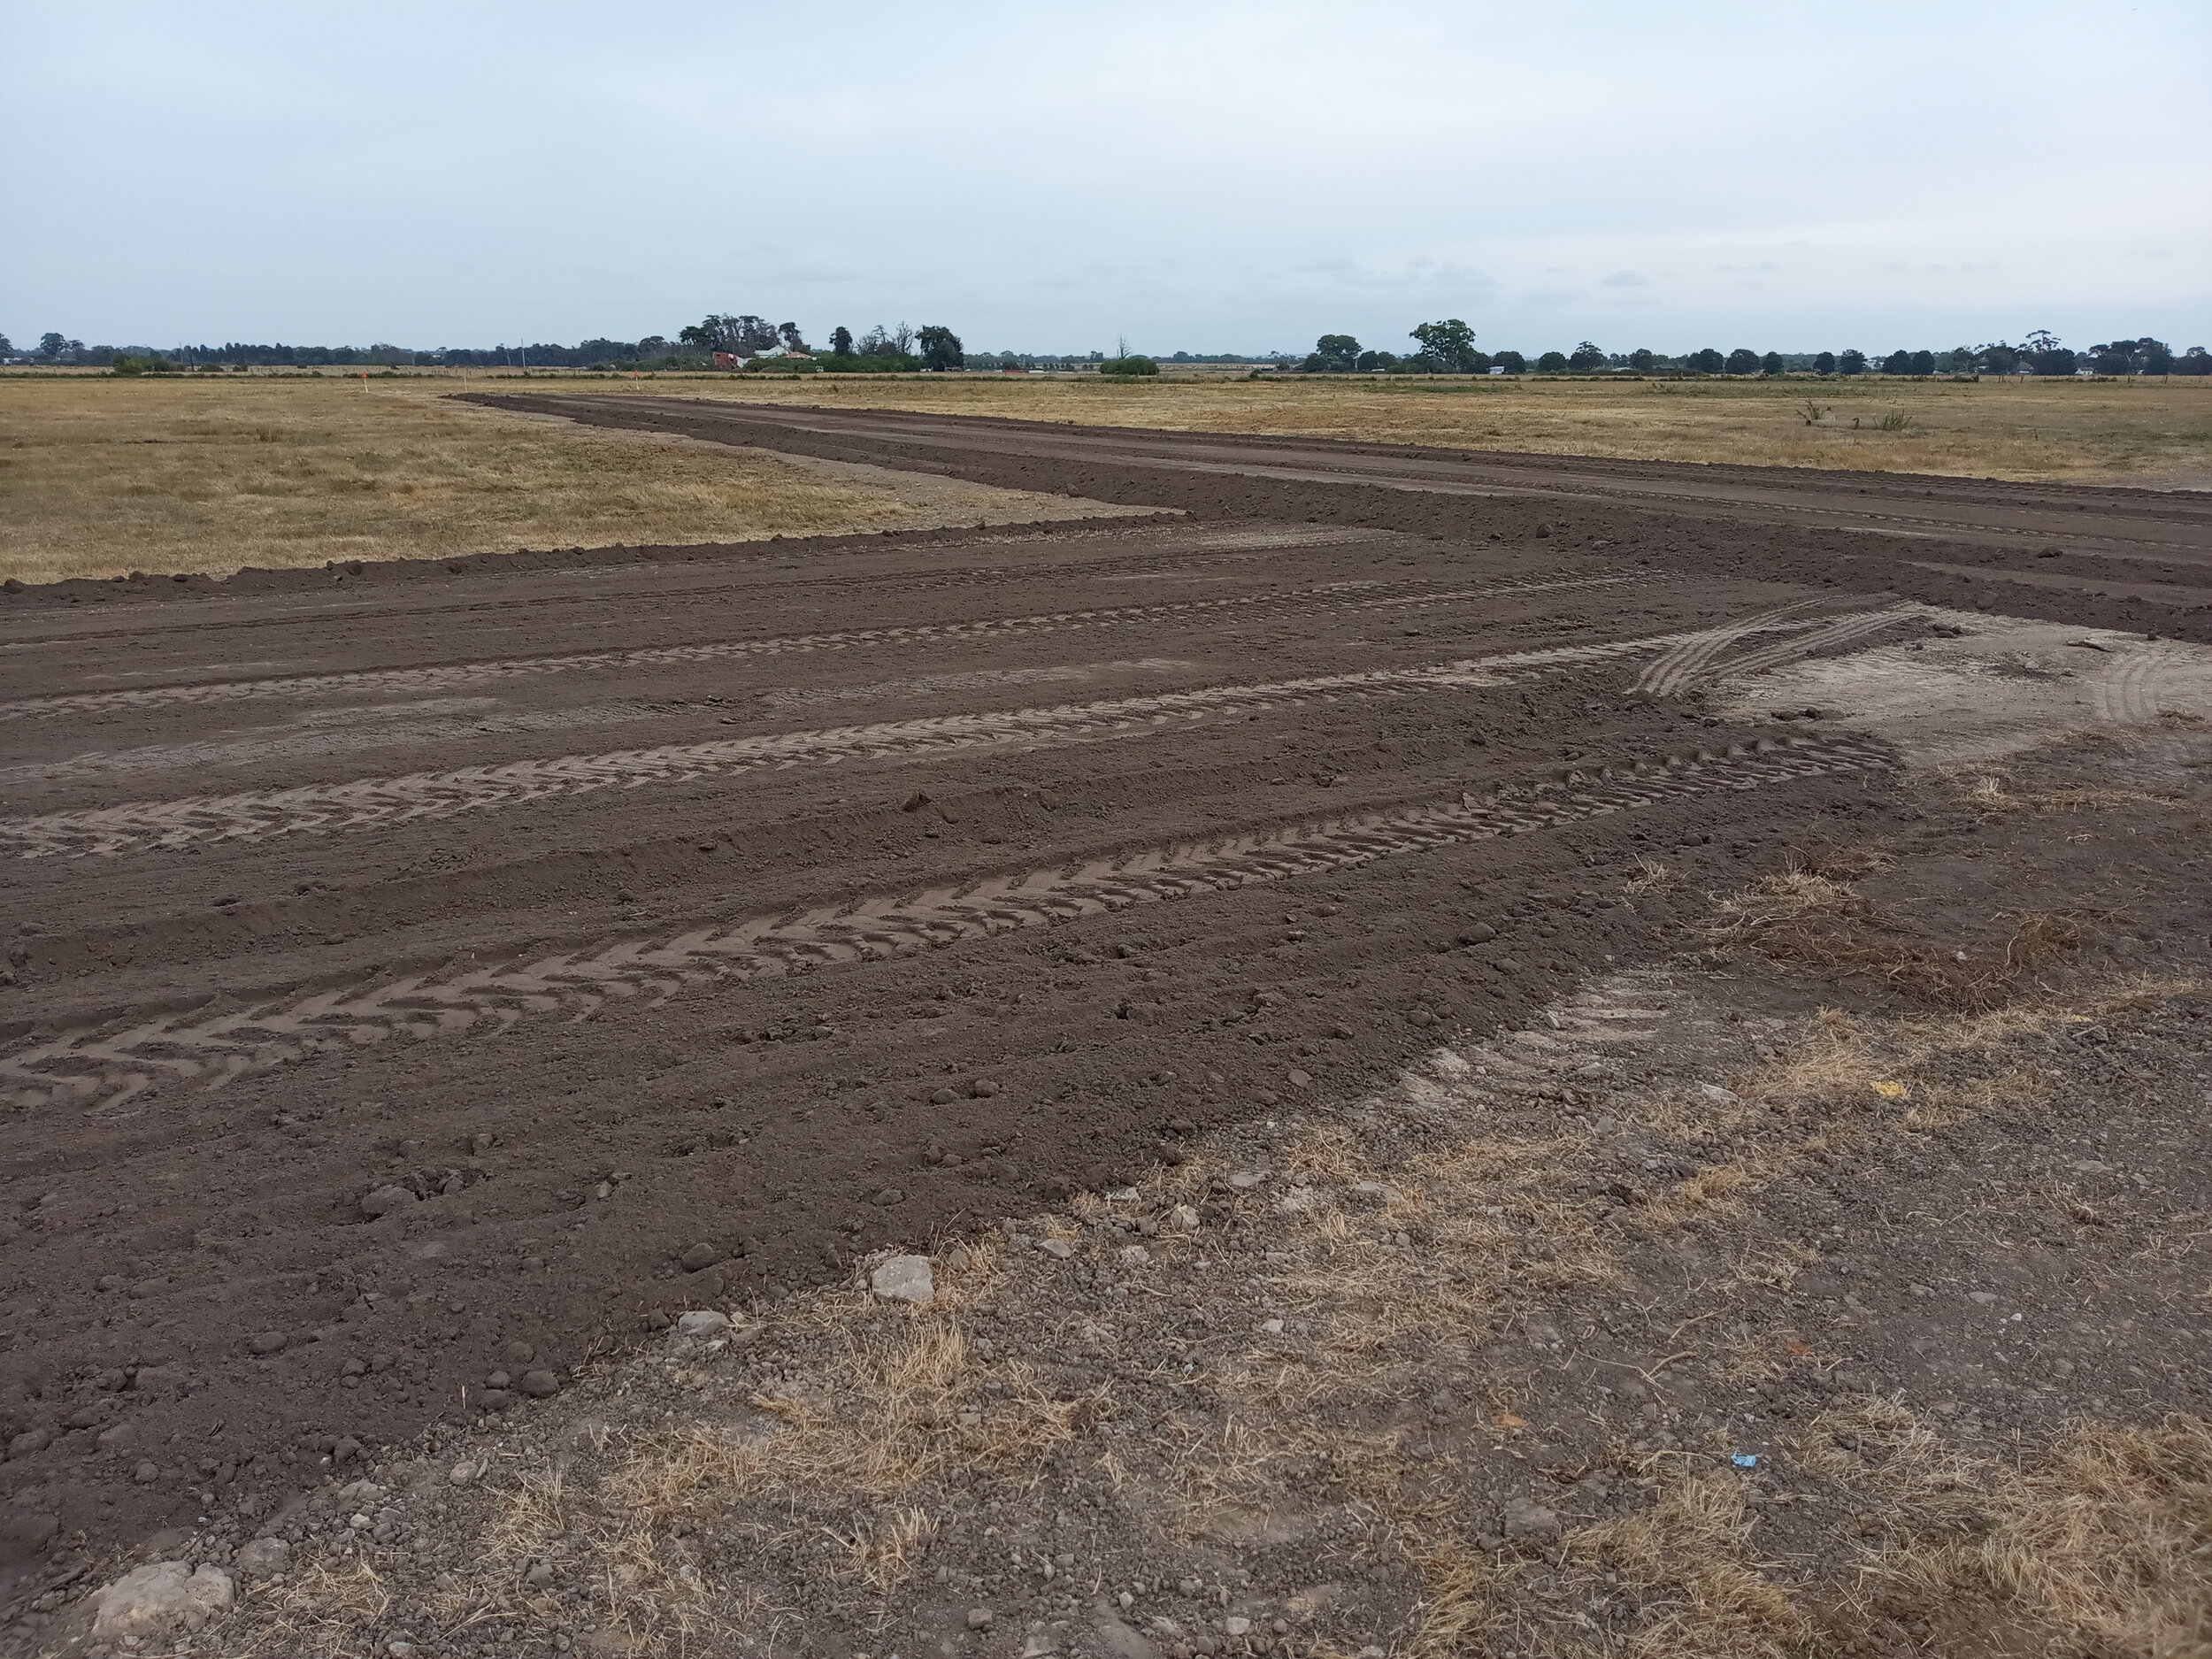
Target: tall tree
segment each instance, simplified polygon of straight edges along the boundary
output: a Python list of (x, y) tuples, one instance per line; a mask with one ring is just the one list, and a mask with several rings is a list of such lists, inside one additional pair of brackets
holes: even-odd
[(833, 354), (841, 357), (847, 357), (853, 354), (853, 337), (849, 329), (841, 324), (834, 327), (830, 337)]
[(679, 338), (684, 343), (700, 350), (729, 352), (741, 357), (751, 357), (778, 345), (778, 331), (763, 318), (751, 314), (732, 315), (710, 314), (698, 323), (680, 329)]
[(1540, 373), (1555, 373), (1566, 372), (1571, 365), (1565, 354), (1555, 350), (1540, 353), (1535, 366)]
[(1629, 354), (1629, 364), (1632, 368), (1640, 371), (1647, 371), (1655, 367), (1658, 361), (1656, 355), (1648, 349), (1638, 348)]
[(1816, 355), (1813, 366), (1816, 373), (1824, 376), (1836, 373), (1837, 358), (1833, 352), (1824, 350)]
[(1761, 360), (1761, 372), (1766, 376), (1780, 376), (1785, 371), (1784, 360), (1778, 352), (1769, 351)]
[(1417, 357), (1431, 373), (1480, 373), (1476, 362), (1475, 333), (1464, 321), (1455, 318), (1418, 325), (1409, 333), (1423, 348)]
[(1691, 354), (1686, 360), (1688, 366), (1701, 373), (1716, 373), (1723, 372), (1725, 366), (1725, 359), (1718, 349), (1706, 348)]
[(2016, 373), (2021, 367), (2024, 353), (2022, 349), (2001, 342), (1984, 344), (1976, 350), (1976, 365), (1984, 372), (1997, 374)]
[(58, 332), (48, 331), (40, 337), (39, 354), (50, 360), (58, 358), (69, 348), (70, 342), (66, 336)]
[(777, 326), (776, 334), (785, 349), (793, 352), (805, 352), (808, 349), (795, 323), (787, 321)]
[(961, 368), (964, 361), (961, 341), (949, 327), (939, 326), (926, 326), (919, 329), (918, 339), (925, 362), (930, 370), (941, 372)]
[(1516, 350), (1505, 350), (1497, 354), (1494, 361), (1495, 365), (1509, 375), (1518, 375), (1527, 372), (1528, 365), (1524, 355)]
[(1361, 348), (1356, 337), (1343, 333), (1320, 335), (1312, 353), (1308, 356), (1302, 365), (1306, 373), (1349, 373), (1357, 368)]
[(1847, 349), (1838, 357), (1837, 366), (1839, 373), (1847, 376), (1855, 376), (1865, 372), (1868, 361), (1864, 353), (1855, 349)]
[(1569, 367), (1576, 370), (1587, 371), (1603, 368), (1608, 365), (1607, 354), (1593, 342), (1586, 340), (1579, 343), (1568, 357)]
[(2057, 337), (2047, 330), (2037, 330), (2029, 335), (2024, 344), (2024, 357), (2031, 372), (2039, 376), (2072, 375), (2078, 368), (2078, 353), (2062, 346)]
[(1757, 373), (1761, 368), (1759, 354), (1746, 348), (1739, 348), (1732, 350), (1724, 361), (1724, 371), (1731, 374), (1747, 374)]

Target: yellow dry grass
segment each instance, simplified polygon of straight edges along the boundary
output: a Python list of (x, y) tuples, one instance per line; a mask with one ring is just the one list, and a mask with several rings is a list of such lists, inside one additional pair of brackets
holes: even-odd
[[(1801, 381), (1620, 381), (1273, 377), (1250, 381), (1208, 376), (1120, 383), (1087, 377), (874, 380), (821, 375), (742, 382), (624, 382), (622, 391), (986, 415), (1083, 424), (1286, 435), (1636, 459), (1901, 472), (2011, 480), (2102, 480), (2212, 489), (2212, 377), (2109, 381), (2043, 380)], [(1903, 430), (1881, 431), (1878, 422), (1893, 414), (1910, 418)], [(1804, 419), (1809, 399), (1824, 411), (1816, 425)]]
[(319, 566), (334, 559), (433, 558), (530, 548), (709, 542), (996, 519), (1069, 516), (1077, 503), (933, 480), (912, 492), (852, 484), (749, 450), (602, 431), (454, 402), (441, 385), (254, 377), (199, 380), (0, 379), (0, 576), (34, 582), (126, 573)]

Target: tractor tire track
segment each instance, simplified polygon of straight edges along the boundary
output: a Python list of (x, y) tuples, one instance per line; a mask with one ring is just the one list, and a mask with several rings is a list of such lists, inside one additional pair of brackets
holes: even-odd
[(331, 1051), (342, 1053), (394, 1038), (496, 1033), (529, 1017), (588, 1018), (610, 1002), (660, 1001), (706, 987), (909, 955), (1026, 927), (1065, 924), (1148, 903), (1279, 881), (1412, 853), (1527, 833), (1724, 791), (1746, 791), (1892, 764), (1887, 749), (1861, 739), (1839, 737), (1773, 741), (1657, 757), (1569, 773), (1560, 783), (1348, 816), (930, 888), (689, 927), (672, 935), (628, 938), (456, 972), (416, 974), (211, 1014), (168, 1014), (71, 1031), (0, 1057), (0, 1104), (22, 1110), (60, 1102), (108, 1113), (162, 1080), (214, 1085)]
[(595, 791), (856, 759), (907, 760), (986, 747), (1021, 748), (1148, 733), (1180, 723), (1354, 697), (1401, 695), (1425, 688), (1507, 684), (1514, 675), (1599, 662), (1666, 645), (1675, 635), (1577, 647), (1553, 648), (1423, 666), (1319, 676), (1271, 684), (1212, 687), (1080, 703), (961, 714), (584, 755), (209, 796), (135, 802), (0, 821), (0, 855), (26, 858), (106, 856), (213, 842), (239, 843), (282, 834), (378, 829)]
[(885, 646), (987, 641), (1020, 634), (1144, 624), (1182, 618), (1228, 613), (1260, 618), (1297, 614), (1317, 608), (1402, 607), (1618, 585), (1636, 578), (1625, 573), (1440, 590), (1434, 583), (1356, 581), (1327, 584), (1291, 595), (1262, 594), (944, 623), (910, 625), (425, 666), (162, 685), (22, 699), (0, 704), (0, 721), (276, 697), (360, 694), (421, 695), (529, 677), (676, 666), (788, 654)]

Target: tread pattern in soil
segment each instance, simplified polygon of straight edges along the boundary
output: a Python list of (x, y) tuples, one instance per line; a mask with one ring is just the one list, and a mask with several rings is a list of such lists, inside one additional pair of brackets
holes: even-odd
[(1240, 888), (1424, 850), (1523, 834), (1724, 790), (1745, 791), (1892, 764), (1886, 749), (1847, 735), (1776, 741), (1654, 757), (1569, 774), (1560, 785), (1377, 811), (979, 879), (959, 885), (692, 927), (668, 937), (623, 939), (511, 963), (321, 991), (302, 998), (213, 1014), (163, 1015), (119, 1026), (73, 1032), (0, 1057), (0, 1105), (24, 1110), (59, 1101), (112, 1110), (162, 1079), (209, 1082), (403, 1036), (422, 1038), (503, 1029), (529, 1016), (588, 1017), (610, 1001), (665, 999), (696, 987), (904, 955), (1024, 927), (1068, 923), (1134, 905)]

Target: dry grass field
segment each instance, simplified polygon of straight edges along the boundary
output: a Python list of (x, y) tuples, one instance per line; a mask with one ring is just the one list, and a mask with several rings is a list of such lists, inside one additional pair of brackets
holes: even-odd
[[(864, 380), (810, 375), (761, 381), (718, 396), (1069, 421), (1671, 461), (1903, 472), (2013, 480), (2126, 482), (2212, 488), (2212, 377), (2149, 380), (1932, 380), (1634, 381), (1176, 377), (1118, 384), (1089, 377)], [(698, 382), (639, 382), (625, 388), (699, 396)]]
[(33, 582), (146, 571), (228, 574), (242, 567), (289, 568), (342, 559), (437, 558), (523, 548), (702, 542), (1067, 516), (1095, 508), (1062, 499), (765, 456), (680, 440), (606, 432), (449, 401), (444, 386), (292, 377), (145, 380), (86, 378), (0, 378), (0, 575)]
[[(0, 574), (34, 581), (128, 572), (300, 566), (338, 558), (436, 557), (533, 546), (703, 541), (1067, 514), (1072, 503), (938, 480), (921, 484), (540, 420), (448, 402), (460, 380), (256, 376), (209, 380), (0, 376)], [(1342, 438), (1543, 453), (2212, 488), (2212, 380), (2119, 381), (1595, 382), (1260, 379), (1172, 374), (1147, 384), (1071, 377), (864, 380), (826, 376), (750, 380), (529, 375), (557, 388), (993, 415), (1100, 425)], [(513, 385), (523, 377), (478, 375), (465, 383)]]

